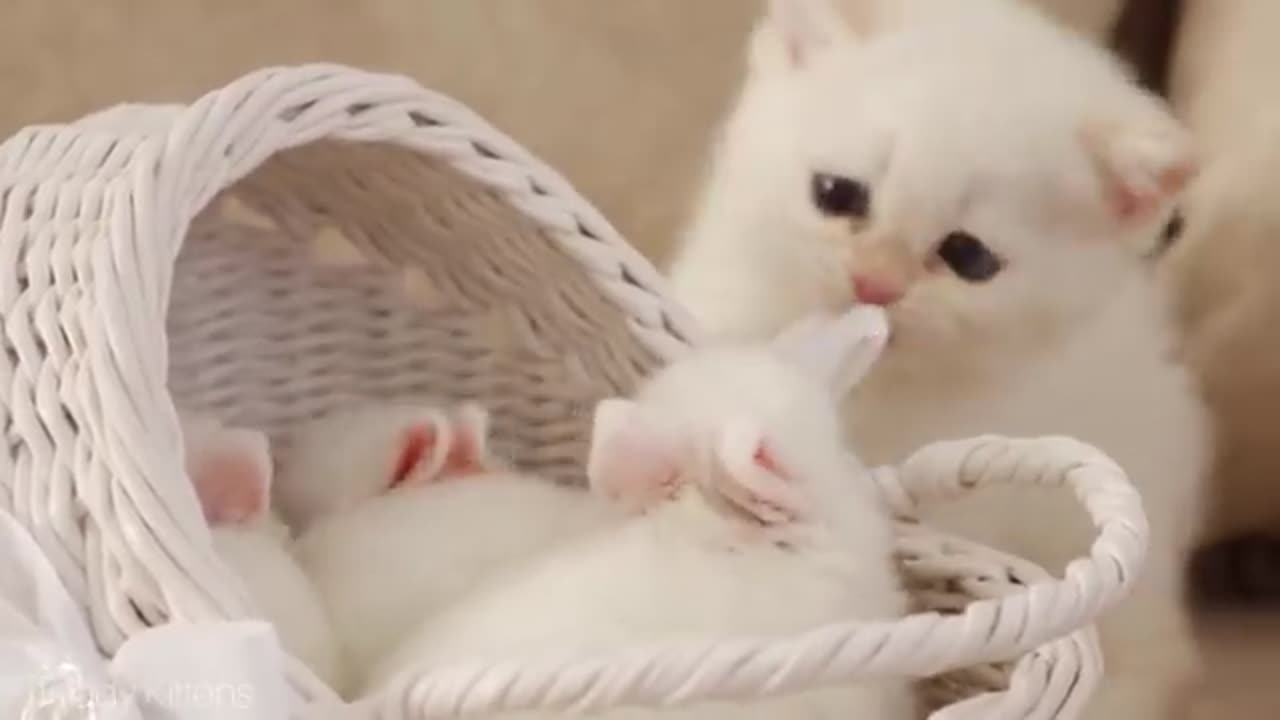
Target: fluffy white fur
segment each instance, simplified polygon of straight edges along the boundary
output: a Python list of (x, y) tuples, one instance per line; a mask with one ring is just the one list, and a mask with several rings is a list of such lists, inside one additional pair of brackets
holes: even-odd
[(400, 642), (422, 619), (451, 605), (496, 572), (579, 534), (596, 529), (615, 517), (601, 501), (581, 490), (561, 487), (536, 477), (497, 474), (396, 491), (369, 499), (347, 512), (325, 518), (298, 539), (297, 558), (314, 582), (332, 618), (347, 663), (353, 668), (352, 681), (358, 683), (364, 672)]
[(333, 626), (315, 587), (291, 554), (288, 529), (273, 515), (239, 525), (212, 527), (213, 547), (218, 556), (244, 584), (255, 607), (275, 628), (283, 648), (304, 663), (323, 681), (335, 689), (346, 683), (345, 664), (340, 654)]
[[(987, 433), (1073, 435), (1102, 447), (1122, 464), (1143, 493), (1153, 530), (1150, 561), (1131, 598), (1102, 622), (1108, 674), (1088, 718), (1142, 720), (1168, 717), (1176, 692), (1196, 669), (1196, 655), (1183, 604), (1184, 563), (1198, 518), (1200, 484), (1210, 453), (1204, 411), (1185, 370), (1174, 363), (1164, 301), (1142, 256), (1154, 248), (1179, 192), (1196, 167), (1185, 134), (1158, 100), (1138, 90), (1103, 52), (1013, 2), (922, 3), (894, 30), (868, 34), (842, 20), (823, 0), (775, 0), (753, 40), (751, 69), (737, 106), (727, 120), (700, 210), (671, 269), (676, 292), (715, 335), (732, 338), (765, 337), (790, 319), (815, 308), (840, 308), (854, 302), (849, 279), (855, 272), (889, 275), (901, 282), (906, 294), (889, 307), (893, 337), (882, 361), (858, 390), (848, 413), (853, 443), (868, 461), (892, 461), (928, 441)], [(1054, 567), (1088, 547), (1089, 527), (1069, 497), (996, 492), (937, 513), (932, 521)], [(824, 217), (813, 205), (809, 179), (815, 170), (858, 178), (872, 189), (871, 213), (861, 222)], [(940, 261), (935, 250), (947, 232), (973, 233), (1004, 261), (1004, 269), (986, 283), (966, 283)]]
[[(761, 348), (706, 350), (671, 366), (642, 387), (635, 401), (604, 400), (597, 413), (588, 473), (594, 488), (641, 510), (628, 522), (592, 533), (516, 568), (475, 592), (445, 614), (430, 619), (371, 678), (370, 690), (403, 669), (425, 664), (612, 651), (679, 638), (716, 638), (788, 634), (851, 618), (892, 618), (906, 611), (892, 565), (890, 523), (873, 486), (861, 482), (858, 464), (844, 450), (839, 419), (830, 391)], [(607, 718), (808, 719), (847, 717), (904, 720), (915, 716), (907, 682), (887, 681), (870, 685), (835, 687), (752, 704), (707, 704), (671, 711), (616, 710), (600, 715)], [(761, 472), (760, 452), (766, 452), (779, 473)], [(771, 504), (761, 499), (776, 492), (790, 499)], [(502, 717), (545, 717), (524, 713)]]
[[(582, 491), (506, 470), (486, 452), (487, 420), (476, 406), (446, 410), (437, 407), (369, 406), (356, 411), (340, 412), (306, 426), (297, 434), (293, 457), (313, 474), (306, 477), (291, 469), (294, 497), (306, 497), (311, 509), (334, 508), (313, 516), (294, 544), (296, 558), (315, 584), (333, 622), (353, 686), (360, 684), (365, 672), (424, 618), (449, 605), (498, 570), (577, 534), (619, 519), (611, 506)], [(408, 463), (398, 469), (406, 479), (393, 489), (393, 475), (408, 451)], [(428, 441), (416, 449), (406, 444), (415, 433)]]
[(209, 418), (183, 418), (187, 470), (210, 525), (213, 549), (223, 563), (240, 579), (257, 611), (273, 625), (284, 649), (308, 665), (317, 676), (335, 687), (343, 682), (343, 670), (331, 624), (311, 583), (291, 554), (289, 530), (274, 514), (269, 505), (272, 466), (266, 437), (260, 432), (225, 427)]
[(290, 444), (280, 464), (279, 477), (273, 488), (274, 504), (296, 535), (300, 534), (319, 518), (345, 510), (386, 490), (405, 445), (404, 431), (416, 426), (447, 425), (444, 406), (409, 403), (368, 403), (335, 410), (303, 423), (290, 434)]

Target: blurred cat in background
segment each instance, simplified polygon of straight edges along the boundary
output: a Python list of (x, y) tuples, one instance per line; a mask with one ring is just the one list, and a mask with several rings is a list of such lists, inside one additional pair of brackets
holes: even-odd
[(1182, 18), (1167, 71), (1171, 102), (1193, 131), (1208, 163), (1202, 181), (1195, 184), (1187, 205), (1187, 232), (1162, 269), (1176, 287), (1186, 361), (1197, 372), (1214, 419), (1218, 450), (1214, 468), (1205, 541), (1195, 564), (1196, 590), (1203, 599), (1217, 601), (1274, 602), (1280, 598), (1280, 463), (1275, 427), (1280, 411), (1280, 289), (1274, 270), (1280, 266), (1280, 157), (1280, 98), (1272, 71), (1276, 58), (1274, 31), (1280, 21), (1280, 3), (1183, 0)]

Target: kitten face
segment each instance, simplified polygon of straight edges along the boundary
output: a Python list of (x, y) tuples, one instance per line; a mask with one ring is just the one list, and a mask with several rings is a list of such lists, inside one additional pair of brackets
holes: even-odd
[[(1142, 255), (1153, 248), (1193, 165), (1180, 129), (1158, 103), (1134, 87), (1099, 51), (1061, 33), (1037, 16), (974, 18), (971, 23), (922, 24), (878, 37), (859, 38), (832, 13), (784, 14), (787, 6), (819, 7), (820, 0), (775, 0), (770, 17), (757, 32), (757, 60), (739, 106), (727, 127), (721, 162), (721, 191), (754, 199), (732, 204), (745, 223), (769, 229), (763, 241), (791, 259), (779, 267), (778, 283), (806, 283), (817, 289), (809, 296), (832, 308), (863, 302), (887, 306), (894, 334), (886, 363), (922, 358), (933, 368), (939, 356), (992, 367), (1040, 350), (1103, 306), (1142, 265)], [(786, 49), (767, 57), (770, 41)]]

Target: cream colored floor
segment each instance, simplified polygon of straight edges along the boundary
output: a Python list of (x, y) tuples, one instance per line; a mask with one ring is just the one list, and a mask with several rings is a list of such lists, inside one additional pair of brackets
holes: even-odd
[[(407, 73), (472, 105), (564, 172), (639, 246), (653, 257), (663, 257), (688, 202), (715, 115), (728, 97), (739, 60), (741, 39), (756, 12), (756, 0), (74, 0), (7, 0), (0, 23), (0, 136), (26, 124), (69, 119), (106, 104), (126, 100), (183, 100), (261, 65), (324, 60)], [(1280, 618), (1239, 614), (1207, 618), (1203, 628), (1210, 680), (1198, 701), (1195, 720), (1269, 720), (1280, 716)], [(1115, 0), (1038, 0), (1056, 5), (1082, 27), (1101, 27)]]

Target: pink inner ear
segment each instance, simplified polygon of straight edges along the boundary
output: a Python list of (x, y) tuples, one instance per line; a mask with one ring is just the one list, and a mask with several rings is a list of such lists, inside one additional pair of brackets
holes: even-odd
[(1091, 123), (1083, 126), (1083, 137), (1103, 177), (1108, 203), (1118, 219), (1124, 223), (1145, 220), (1164, 203), (1183, 190), (1199, 170), (1199, 162), (1174, 131), (1146, 130), (1122, 125)]
[(673, 496), (677, 488), (679, 476), (675, 465), (667, 461), (661, 456), (644, 451), (637, 446), (627, 448), (624, 441), (612, 449), (610, 456), (597, 462), (592, 469), (592, 487), (606, 497), (629, 507), (635, 511), (642, 511)]
[(452, 476), (482, 474), (499, 471), (500, 467), (488, 454), (488, 425), (487, 412), (480, 406), (473, 404), (465, 404), (454, 413), (452, 441), (444, 460), (442, 472)]
[(1118, 180), (1113, 184), (1111, 192), (1113, 209), (1118, 217), (1125, 222), (1146, 218), (1159, 207), (1164, 199), (1180, 192), (1195, 172), (1194, 167), (1190, 165), (1179, 165), (1165, 170), (1157, 180), (1157, 189), (1142, 191), (1127, 186)]
[(192, 483), (196, 485), (196, 493), (205, 512), (205, 520), (215, 527), (240, 524), (264, 514), (268, 505), (268, 479), (259, 460), (230, 448), (211, 448), (193, 461)]
[(486, 465), (477, 439), (466, 433), (459, 433), (455, 438), (455, 442), (451, 445), (445, 458), (441, 473), (452, 476), (478, 474), (486, 473)]
[(1149, 199), (1145, 199), (1141, 196), (1130, 192), (1122, 186), (1117, 186), (1113, 194), (1112, 204), (1116, 213), (1122, 220), (1127, 221), (1145, 214), (1147, 208), (1152, 204)]
[(730, 423), (724, 431), (719, 448), (720, 471), (713, 474), (714, 487), (722, 497), (763, 525), (769, 526), (786, 524), (804, 516), (809, 510), (808, 498), (794, 480), (782, 467), (763, 434), (749, 422)]
[(487, 423), (484, 411), (473, 407), (465, 407), (453, 414), (435, 412), (436, 417), (409, 427), (402, 436), (400, 452), (387, 487), (393, 489), (408, 484), (428, 483), (460, 476), (497, 472), (500, 468), (486, 454)]
[(784, 475), (773, 453), (766, 444), (762, 441), (753, 456), (753, 459), (760, 468), (772, 474), (780, 476)]
[(438, 434), (435, 427), (427, 424), (412, 426), (404, 433), (403, 444), (389, 483), (388, 488), (396, 488), (403, 484), (414, 472), (428, 455), (433, 451), (438, 440)]
[(636, 511), (641, 511), (672, 496), (678, 488), (680, 463), (678, 439), (629, 401), (613, 399), (602, 401), (597, 409), (587, 469), (588, 480), (593, 490)]

